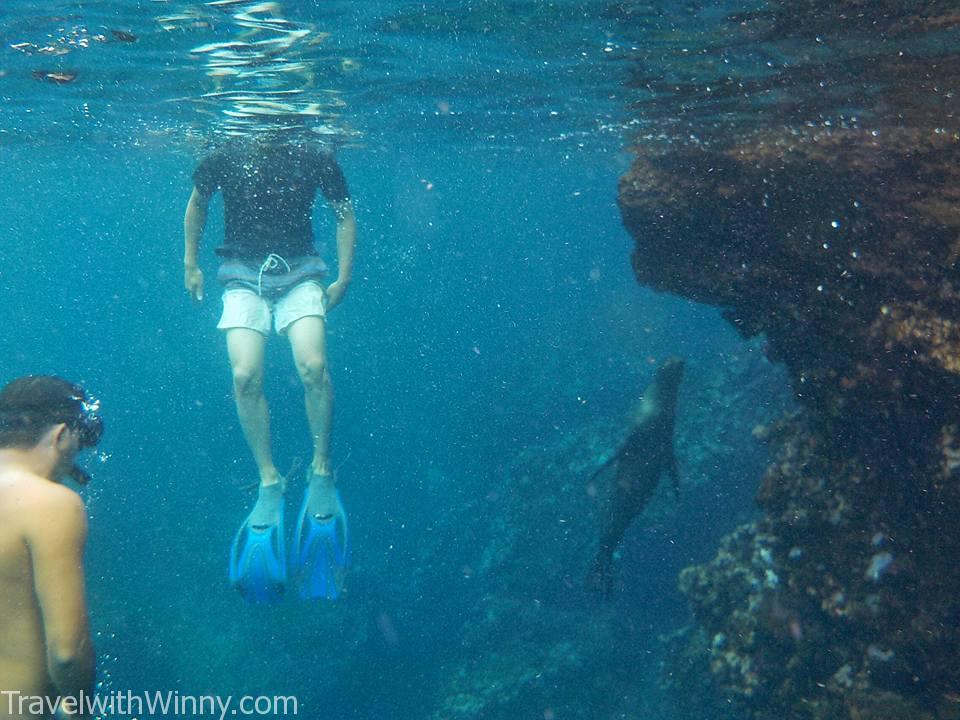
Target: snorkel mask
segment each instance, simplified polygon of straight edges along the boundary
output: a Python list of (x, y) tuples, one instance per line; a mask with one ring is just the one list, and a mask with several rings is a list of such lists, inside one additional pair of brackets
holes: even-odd
[[(100, 401), (85, 391), (82, 396), (74, 396), (72, 399), (80, 403), (80, 411), (75, 418), (67, 422), (67, 425), (78, 433), (78, 445), (81, 450), (95, 447), (101, 439), (104, 427), (103, 420), (99, 413), (100, 407)], [(91, 479), (89, 474), (82, 468), (74, 463), (68, 472), (69, 476), (79, 484), (86, 485)]]
[[(99, 401), (80, 386), (55, 376), (42, 376), (28, 375), (13, 380), (0, 390), (0, 447), (33, 447), (46, 429), (61, 423), (75, 434), (77, 450), (93, 448), (100, 441), (104, 428)], [(64, 473), (81, 484), (89, 482), (89, 475), (78, 466), (73, 465)]]
[(99, 413), (100, 409), (100, 401), (89, 394), (85, 393), (83, 397), (74, 397), (80, 404), (80, 411), (77, 418), (67, 424), (79, 434), (79, 445), (82, 450), (94, 447), (100, 442), (104, 427), (102, 418)]

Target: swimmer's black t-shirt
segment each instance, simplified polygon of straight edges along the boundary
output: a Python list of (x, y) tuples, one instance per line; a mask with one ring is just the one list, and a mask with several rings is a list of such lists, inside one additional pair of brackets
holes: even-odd
[(340, 202), (349, 198), (348, 188), (342, 170), (331, 155), (309, 146), (262, 146), (255, 149), (232, 147), (217, 151), (202, 160), (192, 175), (198, 192), (208, 197), (218, 190), (222, 191), (224, 206), (224, 244), (215, 251), (222, 257), (247, 259), (259, 262), (272, 253), (288, 258), (315, 254), (312, 220), (312, 207), (316, 191), (320, 191), (329, 202)]

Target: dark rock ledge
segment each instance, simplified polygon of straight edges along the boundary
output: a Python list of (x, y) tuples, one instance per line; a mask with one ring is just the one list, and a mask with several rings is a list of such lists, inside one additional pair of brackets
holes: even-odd
[(745, 337), (764, 335), (769, 358), (785, 363), (802, 410), (765, 430), (773, 458), (756, 497), (764, 516), (725, 538), (713, 562), (685, 569), (679, 583), (694, 607), (697, 624), (678, 656), (700, 649), (726, 704), (733, 698), (743, 718), (960, 718), (960, 323), (960, 139), (942, 128), (841, 128), (803, 124), (707, 143), (651, 142), (635, 147), (636, 160), (620, 182), (619, 201), (625, 225), (636, 241), (632, 262), (638, 281), (657, 289), (719, 306)]

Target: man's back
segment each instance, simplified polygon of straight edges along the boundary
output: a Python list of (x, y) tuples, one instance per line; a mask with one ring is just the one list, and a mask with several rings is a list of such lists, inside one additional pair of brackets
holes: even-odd
[[(79, 386), (55, 376), (29, 375), (15, 379), (0, 389), (0, 720), (34, 719), (45, 715), (43, 700), (85, 703), (95, 686), (95, 657), (89, 628), (83, 562), (88, 523), (80, 495), (60, 483), (67, 476), (82, 483), (90, 479), (75, 461), (80, 450), (96, 447), (104, 430), (98, 401)], [(72, 713), (81, 709), (70, 703), (64, 709)]]
[[(47, 646), (34, 566), (33, 545), (53, 544), (63, 528), (57, 524), (75, 525), (79, 498), (67, 488), (19, 470), (11, 469), (0, 472), (0, 639), (0, 689), (8, 693), (0, 697), (0, 720), (10, 720), (29, 717), (35, 720), (37, 715), (18, 711), (19, 697), (55, 695), (48, 671)], [(67, 555), (79, 555), (83, 548), (66, 547)], [(36, 550), (41, 555), (48, 551), (41, 547)]]

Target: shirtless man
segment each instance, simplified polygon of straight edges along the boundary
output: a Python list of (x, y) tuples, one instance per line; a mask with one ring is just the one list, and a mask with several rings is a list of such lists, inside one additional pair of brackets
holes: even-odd
[[(68, 476), (82, 483), (90, 478), (73, 462), (79, 451), (96, 445), (103, 430), (97, 403), (81, 388), (53, 376), (28, 376), (11, 382), (0, 391), (0, 693), (0, 720), (36, 720), (49, 714), (37, 712), (39, 696), (54, 702), (59, 698), (93, 697), (95, 673), (95, 658), (89, 630), (84, 581), (83, 554), (87, 530), (85, 510), (80, 496), (60, 482)], [(57, 711), (56, 718), (85, 717), (77, 708), (68, 705)]]

